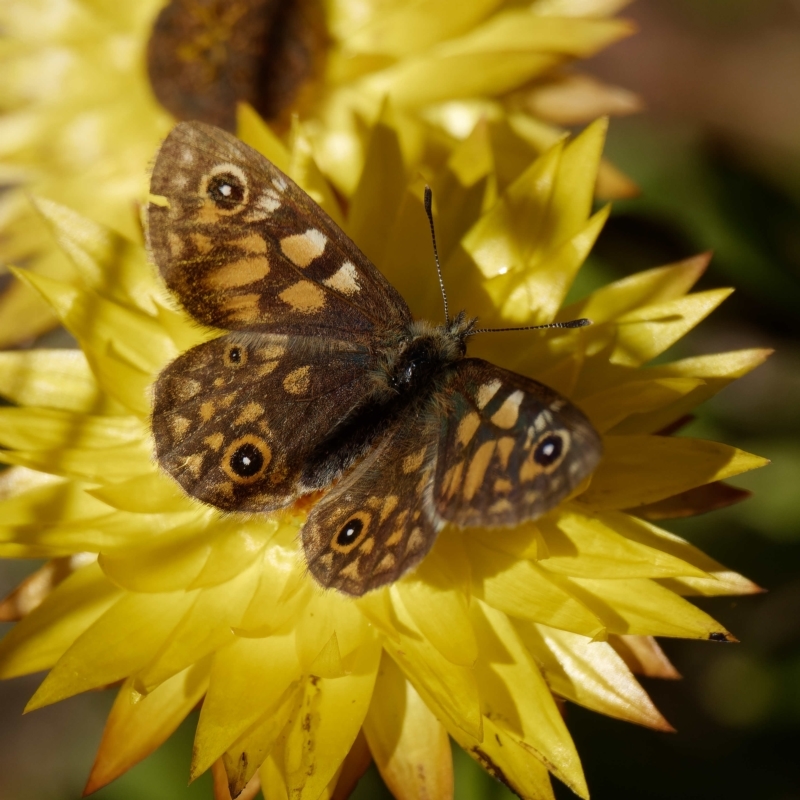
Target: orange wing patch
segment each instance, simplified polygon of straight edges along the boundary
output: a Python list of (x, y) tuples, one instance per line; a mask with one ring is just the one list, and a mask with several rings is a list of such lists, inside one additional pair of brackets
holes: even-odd
[(317, 258), (323, 254), (328, 240), (322, 232), (311, 227), (304, 233), (287, 236), (280, 240), (280, 247), (285, 256), (297, 266), (303, 268), (307, 267)]
[(286, 289), (278, 295), (280, 299), (296, 311), (303, 313), (319, 310), (325, 306), (325, 297), (323, 291), (315, 284), (310, 281), (305, 280), (301, 280)]
[(270, 270), (269, 262), (266, 256), (253, 254), (253, 255), (232, 262), (221, 267), (207, 276), (206, 281), (210, 288), (223, 290), (248, 285), (263, 279), (269, 274)]

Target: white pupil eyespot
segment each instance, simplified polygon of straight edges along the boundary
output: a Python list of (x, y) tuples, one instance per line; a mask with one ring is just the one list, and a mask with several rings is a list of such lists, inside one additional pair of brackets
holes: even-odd
[(242, 461), (245, 466), (249, 466), (251, 463), (251, 458), (247, 456), (243, 456)]
[(228, 184), (223, 184), (218, 188), (221, 194), (226, 197), (230, 196), (232, 192), (232, 187)]
[(550, 457), (553, 453), (555, 449), (555, 445), (551, 442), (546, 442), (543, 448), (543, 455), (546, 457)]

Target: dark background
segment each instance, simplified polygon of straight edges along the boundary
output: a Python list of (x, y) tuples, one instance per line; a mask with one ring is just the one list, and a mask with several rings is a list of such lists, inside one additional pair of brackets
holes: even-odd
[[(686, 433), (727, 442), (772, 459), (772, 465), (735, 481), (756, 493), (746, 504), (667, 526), (770, 591), (760, 596), (716, 599), (699, 603), (742, 640), (739, 645), (670, 641), (661, 642), (684, 678), (681, 682), (644, 681), (647, 689), (678, 734), (655, 733), (568, 706), (567, 717), (585, 767), (593, 800), (752, 798), (760, 800), (800, 800), (800, 437), (800, 0), (640, 0), (624, 13), (639, 23), (640, 33), (581, 67), (601, 78), (640, 93), (647, 107), (642, 115), (612, 121), (607, 155), (642, 187), (642, 197), (618, 203), (581, 278), (580, 291), (646, 268), (712, 249), (716, 254), (700, 288), (736, 286), (735, 296), (668, 355), (672, 357), (750, 347), (775, 347), (773, 359), (704, 406)], [(114, 693), (89, 693), (21, 718), (19, 714), (42, 676), (0, 683), (0, 800), (65, 800), (80, 797)], [(97, 796), (98, 800), (168, 800), (212, 797), (208, 775), (185, 790), (195, 718), (190, 718), (162, 749)], [(456, 753), (457, 800), (493, 800), (512, 796), (461, 753)], [(31, 567), (24, 563), (4, 562), (0, 564), (0, 593), (11, 588)], [(389, 798), (373, 769), (360, 783), (356, 798)], [(558, 785), (558, 798), (572, 796)]]

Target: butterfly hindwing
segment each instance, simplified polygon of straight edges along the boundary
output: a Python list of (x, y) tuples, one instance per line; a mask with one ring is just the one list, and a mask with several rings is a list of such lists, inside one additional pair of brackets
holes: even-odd
[(441, 525), (432, 512), (432, 492), (438, 432), (433, 419), (416, 408), (396, 421), (375, 444), (367, 456), (349, 473), (312, 509), (301, 533), (307, 565), (319, 584), (353, 595), (359, 595), (394, 581), (418, 564), (432, 546)]
[(207, 325), (227, 329), (303, 335), (333, 336), (338, 339), (364, 341), (378, 328), (409, 323), (410, 314), (404, 300), (355, 245), (305, 192), (260, 154), (222, 130), (193, 121), (177, 125), (166, 138), (156, 158), (150, 190), (155, 199), (148, 206), (148, 242), (155, 261), (169, 287), (193, 317)]
[(442, 416), (434, 491), (436, 513), (443, 519), (460, 526), (500, 526), (514, 524), (540, 516), (569, 495), (595, 468), (602, 453), (602, 441), (583, 413), (555, 391), (531, 379), (500, 368), (480, 359), (464, 359), (451, 368), (445, 390), (448, 412)]
[(227, 511), (264, 511), (287, 505), (298, 496), (332, 480), (357, 452), (339, 452), (332, 468), (329, 461), (322, 476), (309, 475), (309, 469), (326, 438), (370, 395), (369, 354), (357, 345), (312, 337), (233, 333), (196, 346), (176, 359), (160, 375), (154, 388), (153, 428), (158, 462), (192, 496)]

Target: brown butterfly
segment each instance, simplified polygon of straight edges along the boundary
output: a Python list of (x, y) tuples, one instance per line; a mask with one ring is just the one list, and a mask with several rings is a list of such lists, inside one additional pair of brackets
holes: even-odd
[(465, 357), (467, 339), (477, 331), (463, 312), (439, 325), (413, 319), (402, 297), (317, 204), (263, 156), (223, 131), (201, 123), (181, 123), (171, 132), (157, 154), (150, 192), (167, 200), (148, 204), (148, 240), (152, 255), (170, 289), (198, 322), (230, 331), (183, 354), (164, 369), (155, 383), (152, 421), (158, 462), (191, 496), (228, 512), (263, 512), (286, 507), (308, 492), (329, 490), (310, 512), (300, 534), (309, 570), (319, 583), (356, 596), (396, 580), (422, 560), (446, 522), (461, 526), (508, 526), (538, 517), (567, 497), (598, 464), (602, 440), (580, 410), (547, 386), (481, 360)]

